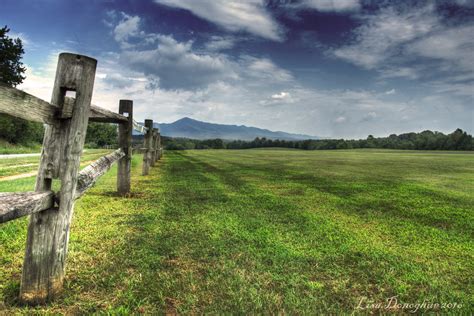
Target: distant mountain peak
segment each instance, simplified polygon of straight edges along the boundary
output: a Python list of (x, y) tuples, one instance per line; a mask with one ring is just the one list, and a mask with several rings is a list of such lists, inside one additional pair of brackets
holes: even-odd
[(174, 123), (178, 122), (193, 121), (198, 121), (189, 117), (184, 117), (180, 119), (174, 122)]
[(227, 140), (252, 140), (258, 137), (262, 138), (288, 140), (316, 139), (320, 138), (315, 136), (288, 133), (279, 131), (274, 131), (253, 127), (249, 127), (242, 125), (232, 125), (218, 124), (200, 121), (189, 117), (184, 117), (172, 123), (155, 123), (155, 126), (160, 128), (160, 135), (172, 137), (181, 137), (195, 139), (208, 139), (219, 138)]

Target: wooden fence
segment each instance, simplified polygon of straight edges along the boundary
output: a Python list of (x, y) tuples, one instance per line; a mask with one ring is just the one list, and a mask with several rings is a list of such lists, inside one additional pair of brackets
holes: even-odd
[[(16, 117), (46, 124), (41, 157), (36, 182), (35, 192), (0, 193), (0, 224), (23, 216), (30, 215), (27, 240), (21, 280), (20, 299), (23, 303), (40, 304), (52, 299), (62, 290), (69, 237), (69, 232), (73, 211), (74, 201), (79, 198), (116, 162), (118, 163), (117, 190), (119, 195), (124, 196), (130, 193), (130, 184), (132, 149), (131, 145), (133, 129), (145, 134), (142, 175), (148, 175), (150, 168), (162, 155), (160, 132), (153, 127), (153, 120), (145, 120), (145, 126), (138, 124), (133, 118), (133, 100), (119, 100), (119, 114), (109, 111), (91, 104), (97, 61), (89, 57), (68, 53), (63, 53), (59, 55), (51, 102), (46, 102), (32, 95), (8, 86), (0, 85), (0, 112)], [(95, 161), (80, 171), (80, 157), (83, 150), (88, 121), (118, 124), (118, 138), (119, 149)], [(53, 192), (53, 179), (59, 179), (60, 187), (58, 192)], [(67, 91), (75, 91), (75, 98), (66, 97)]]

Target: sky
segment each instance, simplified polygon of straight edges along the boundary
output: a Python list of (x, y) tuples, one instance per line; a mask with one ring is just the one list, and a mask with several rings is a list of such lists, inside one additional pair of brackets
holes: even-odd
[(93, 98), (94, 104), (117, 112), (119, 99), (134, 100), (134, 115), (137, 120), (150, 118), (157, 122), (172, 122), (184, 117), (215, 123), (243, 125), (332, 138), (364, 138), (368, 135), (381, 136), (429, 129), (449, 133), (460, 127), (472, 134), (474, 127), (474, 0), (429, 1), (321, 0), (34, 0), (1, 0), (0, 23), (11, 28), (10, 36), (21, 37), (25, 47), (26, 80), (18, 88), (50, 101), (58, 53), (71, 52), (96, 58), (98, 62)]

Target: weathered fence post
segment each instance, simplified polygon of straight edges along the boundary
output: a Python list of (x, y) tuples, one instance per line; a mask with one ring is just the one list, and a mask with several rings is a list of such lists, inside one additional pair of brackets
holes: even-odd
[(145, 151), (143, 155), (143, 160), (142, 175), (148, 175), (149, 173), (151, 158), (151, 147), (152, 143), (153, 127), (153, 120), (147, 120), (149, 119), (145, 120), (145, 127), (147, 127), (147, 131), (144, 138), (144, 143)]
[(155, 131), (156, 135), (155, 146), (155, 160), (156, 162), (159, 158), (159, 137), (160, 139), (159, 132), (159, 128), (156, 128)]
[[(59, 178), (61, 182), (61, 188), (58, 195), (60, 205), (31, 215), (29, 225), (20, 292), (20, 301), (32, 304), (43, 303), (52, 298), (62, 289), (64, 277), (70, 226), (73, 210), (73, 204), (80, 159), (85, 139), (94, 82), (97, 60), (88, 57), (62, 52), (59, 56), (51, 103), (59, 106), (60, 111), (57, 122), (46, 127), (41, 158), (36, 183), (36, 191), (47, 191), (52, 189), (52, 178)], [(67, 91), (76, 91), (75, 103), (66, 105), (64, 99)]]
[(125, 195), (130, 193), (131, 173), (132, 145), (133, 116), (133, 101), (129, 100), (119, 100), (119, 114), (128, 114), (128, 122), (119, 124), (119, 147), (122, 148), (125, 153), (124, 157), (118, 161), (117, 186), (117, 190), (119, 195)]
[(162, 153), (161, 142), (161, 138), (160, 131), (158, 128), (157, 137), (157, 160), (161, 159)]
[(153, 128), (152, 140), (151, 153), (151, 166), (153, 167), (155, 166), (156, 158), (156, 154), (157, 136), (157, 129), (155, 128)]
[(158, 159), (159, 151), (159, 129), (157, 128), (155, 128), (155, 136), (156, 134), (155, 143), (155, 163)]

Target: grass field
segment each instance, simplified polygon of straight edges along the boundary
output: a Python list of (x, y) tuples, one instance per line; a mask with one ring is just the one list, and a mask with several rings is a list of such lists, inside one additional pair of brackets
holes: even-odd
[[(0, 315), (2, 308), (8, 313), (101, 313), (118, 314), (141, 313), (297, 313), (378, 312), (374, 310), (356, 310), (357, 306), (366, 307), (368, 303), (386, 303), (386, 299), (397, 295), (398, 303), (447, 303), (445, 312), (468, 314), (474, 311), (474, 211), (474, 154), (465, 153), (366, 150), (340, 151), (270, 150), (214, 150), (167, 152), (148, 177), (141, 176), (141, 156), (133, 159), (132, 195), (126, 199), (115, 196), (116, 170), (112, 170), (76, 204), (72, 229), (64, 295), (47, 307), (23, 308), (16, 303), (26, 235), (27, 218), (0, 225)], [(0, 191), (32, 190), (34, 178), (0, 182)]]
[(0, 139), (0, 154), (15, 154), (32, 153), (36, 153), (41, 151), (41, 144), (19, 145), (11, 144), (7, 142), (2, 139)]

